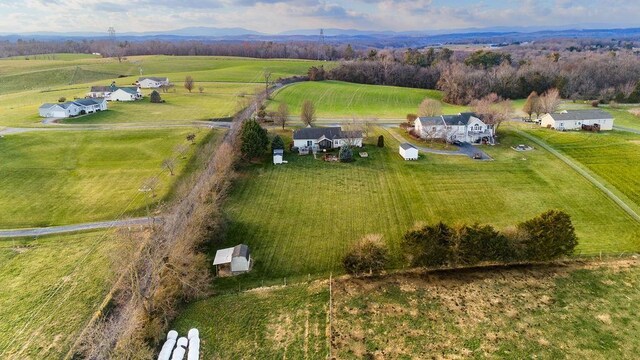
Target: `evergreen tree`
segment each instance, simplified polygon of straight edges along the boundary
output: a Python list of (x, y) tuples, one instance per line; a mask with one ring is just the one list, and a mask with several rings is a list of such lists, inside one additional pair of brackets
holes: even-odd
[(527, 259), (534, 261), (545, 261), (573, 254), (574, 249), (577, 245), (577, 239), (574, 226), (569, 215), (561, 211), (555, 210), (550, 210), (532, 219), (518, 225), (518, 228), (525, 231), (529, 236), (524, 252)]
[(285, 144), (284, 143), (283, 139), (278, 135), (276, 135), (273, 139), (271, 145), (272, 152), (276, 149), (284, 149)]
[(339, 154), (339, 158), (340, 162), (349, 162), (353, 161), (353, 152), (351, 148), (348, 144), (344, 144), (340, 149)]
[(150, 95), (150, 102), (153, 103), (161, 103), (162, 101), (160, 94), (155, 90), (154, 89)]
[(378, 138), (377, 145), (378, 147), (383, 148), (384, 146), (384, 136), (382, 135), (381, 134)]
[(244, 159), (249, 160), (263, 156), (269, 144), (269, 141), (266, 129), (262, 128), (258, 122), (254, 119), (248, 120), (243, 123), (240, 134), (241, 140), (241, 152)]

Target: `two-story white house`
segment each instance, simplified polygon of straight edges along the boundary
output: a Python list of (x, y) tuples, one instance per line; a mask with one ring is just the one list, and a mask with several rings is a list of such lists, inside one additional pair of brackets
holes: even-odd
[(614, 120), (613, 116), (607, 112), (599, 109), (591, 109), (589, 110), (567, 110), (556, 113), (548, 113), (541, 117), (541, 126), (555, 129), (560, 131), (569, 130), (579, 130), (583, 128), (583, 126), (598, 126), (598, 130), (613, 130)]
[(492, 126), (485, 123), (474, 113), (461, 113), (457, 115), (444, 115), (433, 117), (420, 117), (415, 120), (415, 133), (423, 139), (441, 139), (451, 143), (456, 141), (472, 143), (494, 143), (494, 130)]
[(169, 79), (166, 77), (140, 77), (137, 82), (138, 85), (142, 88), (159, 88), (164, 85), (164, 86), (168, 86), (169, 84)]
[(316, 127), (306, 127), (293, 132), (294, 147), (300, 148), (321, 149), (331, 149), (338, 148), (345, 144), (346, 144), (356, 147), (363, 147), (363, 136), (361, 131), (344, 131), (339, 127), (328, 127), (324, 128)]

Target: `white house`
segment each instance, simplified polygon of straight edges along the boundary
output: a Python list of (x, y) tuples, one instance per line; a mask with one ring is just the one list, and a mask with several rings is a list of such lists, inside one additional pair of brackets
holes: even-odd
[(332, 127), (322, 128), (306, 127), (293, 132), (294, 147), (300, 148), (331, 149), (338, 148), (345, 144), (357, 147), (363, 147), (363, 139), (362, 132), (358, 131), (342, 131), (341, 127)]
[(548, 127), (561, 131), (566, 130), (579, 130), (583, 128), (583, 126), (599, 126), (600, 130), (613, 130), (614, 121), (613, 116), (603, 110), (595, 109), (591, 110), (567, 110), (557, 113), (553, 113), (545, 114), (541, 119), (541, 126)]
[(442, 139), (448, 142), (453, 142), (455, 141), (473, 143), (494, 143), (494, 128), (490, 125), (486, 124), (473, 113), (461, 113), (457, 115), (443, 115), (435, 117), (420, 117), (415, 120), (415, 131), (422, 139)]
[(234, 247), (218, 250), (216, 253), (213, 264), (216, 268), (219, 274), (230, 271), (234, 275), (246, 272), (250, 270), (252, 262), (248, 245), (240, 244)]
[(59, 103), (55, 104), (47, 103), (44, 104), (39, 107), (39, 116), (47, 118), (66, 118), (78, 115), (81, 109), (78, 105), (72, 102), (66, 102), (64, 103)]
[(283, 158), (284, 150), (280, 149), (274, 149), (273, 152), (273, 164), (282, 164), (283, 162)]
[(117, 87), (114, 82), (111, 86), (93, 86), (87, 96), (91, 98), (104, 98), (109, 101), (133, 101), (143, 98), (142, 93), (139, 87)]
[(47, 103), (40, 106), (39, 110), (39, 114), (41, 117), (60, 118), (66, 118), (100, 111), (107, 110), (107, 104), (105, 99), (101, 98), (94, 99), (83, 99), (62, 103), (53, 104)]
[(399, 147), (399, 153), (403, 158), (405, 160), (417, 160), (418, 158), (418, 149), (414, 146), (408, 143), (401, 143)]
[(158, 88), (164, 85), (169, 85), (169, 81), (167, 77), (140, 77), (137, 82), (138, 85), (142, 88)]

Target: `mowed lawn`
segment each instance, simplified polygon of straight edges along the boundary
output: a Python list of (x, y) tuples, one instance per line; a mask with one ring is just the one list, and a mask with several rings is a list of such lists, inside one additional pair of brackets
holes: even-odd
[[(369, 279), (343, 278), (333, 280), (332, 288), (331, 355), (338, 359), (387, 359), (465, 358), (512, 359), (537, 358), (634, 359), (640, 350), (640, 321), (636, 315), (636, 305), (640, 298), (640, 267), (637, 260), (624, 260), (610, 262), (553, 266), (424, 273), (400, 273)], [(189, 305), (173, 325), (181, 334), (193, 327), (200, 329), (201, 353), (205, 358), (242, 358), (247, 354), (260, 358), (326, 359), (329, 351), (326, 335), (329, 331), (329, 281), (306, 284), (270, 288), (214, 297)]]
[(548, 144), (575, 160), (593, 172), (607, 185), (614, 190), (618, 190), (632, 202), (631, 206), (639, 212), (640, 206), (640, 135), (619, 131), (595, 133), (583, 132), (560, 132), (548, 129), (535, 129), (528, 132), (542, 139)]
[[(156, 198), (150, 200), (150, 205), (165, 200), (179, 176), (193, 171), (189, 159), (197, 146), (189, 145), (185, 138), (188, 133), (195, 132), (198, 144), (220, 133), (207, 130), (182, 128), (169, 130), (63, 131), (30, 132), (6, 136), (0, 139), (0, 217), (0, 228), (13, 228), (56, 225), (114, 219), (123, 214), (130, 216), (139, 216), (145, 213), (145, 196), (138, 191), (146, 179), (157, 175), (160, 181)], [(180, 144), (187, 145), (187, 152), (176, 160), (176, 176), (171, 176), (162, 167), (163, 159), (177, 156), (174, 149)]]
[(33, 239), (0, 239), (0, 313), (0, 356), (4, 359), (42, 359), (63, 358), (71, 345), (77, 338), (77, 334), (97, 309), (106, 293), (113, 276), (110, 266), (114, 256), (117, 256), (118, 250), (114, 242), (112, 233), (101, 231), (68, 235), (41, 237)]
[(224, 247), (246, 242), (252, 248), (255, 266), (251, 273), (231, 280), (221, 279), (220, 285), (237, 282), (248, 285), (288, 277), (342, 272), (340, 262), (350, 244), (369, 233), (382, 233), (394, 257), (393, 267), (401, 267), (399, 245), (403, 234), (417, 223), (433, 223), (439, 221), (450, 223), (489, 223), (501, 228), (514, 225), (549, 209), (561, 209), (571, 214), (579, 239), (578, 254), (616, 253), (640, 250), (640, 226), (599, 190), (554, 156), (543, 150), (521, 153), (510, 150), (511, 145), (529, 142), (504, 129), (500, 146), (483, 148), (496, 160), (481, 162), (458, 156), (427, 155), (414, 162), (404, 162), (397, 153), (398, 143), (386, 132), (379, 129), (377, 134), (385, 134), (386, 146), (384, 150), (368, 145), (369, 158), (346, 164), (325, 162), (287, 153), (284, 158), (290, 163), (280, 166), (268, 164), (251, 166), (244, 171), (229, 199), (226, 210), (230, 222)]
[[(307, 82), (292, 84), (278, 91), (269, 105), (270, 110), (276, 110), (279, 103), (284, 102), (289, 106), (290, 114), (298, 120), (301, 110), (301, 106), (305, 100), (310, 100), (315, 104), (318, 118), (333, 119), (370, 118), (402, 120), (410, 113), (417, 113), (419, 104), (426, 98), (430, 98), (442, 101), (442, 92), (435, 90), (431, 90), (384, 86), (358, 84), (335, 81), (323, 81), (321, 82)], [(443, 103), (442, 110), (446, 114), (456, 114), (467, 109), (466, 107), (452, 105)]]

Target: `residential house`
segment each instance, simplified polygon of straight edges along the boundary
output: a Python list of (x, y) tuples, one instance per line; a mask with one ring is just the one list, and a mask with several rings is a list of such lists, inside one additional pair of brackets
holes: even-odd
[(138, 85), (142, 88), (159, 88), (164, 85), (164, 86), (169, 85), (169, 81), (167, 77), (140, 77), (137, 82), (137, 86)]
[(340, 148), (343, 144), (348, 144), (352, 146), (359, 147), (363, 147), (363, 136), (361, 131), (344, 131), (339, 127), (328, 127), (324, 128), (316, 127), (306, 127), (293, 132), (294, 147), (308, 149), (331, 149)]
[(113, 83), (109, 86), (93, 86), (87, 96), (91, 98), (104, 98), (109, 101), (133, 101), (143, 98), (142, 93), (139, 87), (118, 87)]
[(97, 98), (95, 99), (80, 99), (68, 102), (52, 104), (46, 103), (40, 106), (39, 110), (39, 114), (41, 117), (54, 118), (66, 118), (100, 111), (107, 110), (107, 104), (105, 98)]
[(217, 251), (214, 260), (213, 264), (216, 268), (218, 274), (224, 273), (230, 271), (233, 275), (249, 271), (251, 269), (252, 261), (248, 245), (240, 244), (234, 247), (222, 249)]
[(548, 127), (561, 131), (568, 130), (579, 130), (585, 127), (591, 127), (595, 126), (599, 127), (599, 130), (613, 130), (614, 120), (612, 115), (600, 109), (591, 109), (589, 110), (567, 110), (556, 113), (545, 114), (541, 119), (541, 126)]
[(408, 143), (401, 143), (399, 147), (399, 153), (403, 158), (405, 160), (417, 160), (418, 158), (418, 149), (414, 146)]
[(494, 131), (493, 126), (485, 123), (474, 113), (461, 113), (457, 115), (444, 115), (433, 117), (420, 117), (415, 120), (415, 133), (423, 139), (441, 139), (450, 142), (466, 142), (474, 144), (481, 143), (494, 143)]

